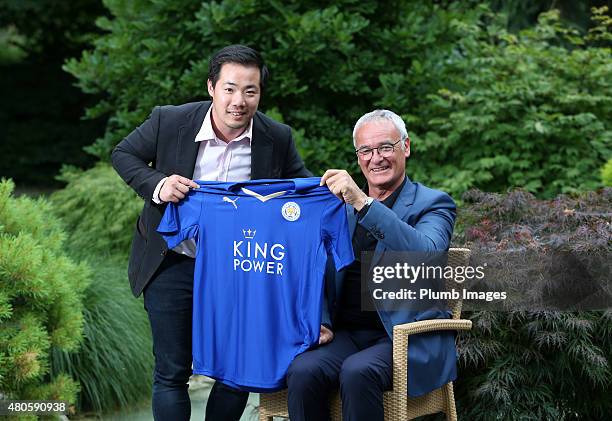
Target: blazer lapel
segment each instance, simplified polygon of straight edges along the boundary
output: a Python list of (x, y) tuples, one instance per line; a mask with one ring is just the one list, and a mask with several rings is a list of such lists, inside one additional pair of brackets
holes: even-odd
[(267, 127), (265, 127), (265, 124), (256, 113), (253, 119), (253, 137), (251, 140), (251, 179), (257, 179), (272, 178), (273, 150), (273, 142), (267, 131)]
[[(407, 176), (406, 178), (406, 182), (392, 208), (392, 211), (397, 215), (399, 219), (405, 222), (408, 220), (407, 216), (409, 213), (416, 194), (416, 187)], [(380, 240), (377, 244), (370, 267), (370, 270), (376, 265), (382, 256), (382, 253), (388, 249)]]
[(406, 181), (403, 188), (398, 197), (392, 208), (392, 211), (395, 212), (399, 219), (403, 221), (407, 221), (407, 216), (410, 210), (410, 207), (413, 203), (415, 199), (416, 193), (416, 187), (406, 175)]
[(192, 178), (194, 173), (195, 163), (199, 147), (199, 142), (195, 142), (195, 138), (203, 123), (206, 114), (211, 105), (211, 101), (205, 101), (197, 108), (192, 112), (186, 116), (185, 122), (178, 129), (178, 135), (176, 162), (175, 172), (185, 177)]

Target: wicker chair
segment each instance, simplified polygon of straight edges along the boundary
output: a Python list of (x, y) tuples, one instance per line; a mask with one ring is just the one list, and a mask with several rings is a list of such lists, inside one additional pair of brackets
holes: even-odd
[[(444, 412), (448, 420), (457, 420), (453, 387), (451, 382), (422, 396), (414, 398), (409, 397), (407, 391), (407, 352), (410, 335), (439, 330), (470, 330), (472, 325), (472, 321), (460, 319), (461, 307), (462, 303), (460, 299), (449, 301), (452, 312), (452, 319), (438, 319), (421, 321), (394, 326), (393, 351), (393, 389), (384, 393), (384, 416), (387, 421), (399, 421), (410, 420), (424, 415)], [(277, 392), (260, 395), (259, 421), (272, 421), (274, 416), (288, 418), (287, 399), (287, 389)], [(448, 266), (465, 266), (469, 264), (470, 250), (463, 248), (450, 248), (448, 256)], [(330, 404), (331, 420), (341, 420), (341, 401), (338, 391), (331, 398)], [(454, 280), (448, 280), (446, 287), (450, 290), (454, 284)]]

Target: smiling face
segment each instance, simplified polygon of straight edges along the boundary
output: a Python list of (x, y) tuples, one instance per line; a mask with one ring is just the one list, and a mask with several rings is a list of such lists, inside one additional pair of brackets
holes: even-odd
[(207, 83), (209, 95), (212, 99), (212, 110), (211, 114), (214, 128), (218, 137), (227, 142), (237, 137), (246, 129), (257, 110), (261, 95), (260, 80), (260, 70), (254, 66), (245, 66), (232, 62), (223, 64), (218, 79), (214, 87), (209, 79)]
[[(410, 156), (410, 141), (408, 137), (404, 142), (406, 148), (402, 150), (401, 143), (397, 144), (392, 154), (387, 157), (382, 157), (377, 150), (373, 151), (370, 159), (358, 158), (359, 165), (367, 181), (370, 196), (379, 199), (384, 199), (399, 187), (405, 178), (406, 159)], [(356, 149), (367, 148), (376, 148), (383, 145), (389, 145), (398, 141), (401, 137), (400, 133), (390, 120), (373, 120), (362, 124), (355, 133), (355, 143)]]

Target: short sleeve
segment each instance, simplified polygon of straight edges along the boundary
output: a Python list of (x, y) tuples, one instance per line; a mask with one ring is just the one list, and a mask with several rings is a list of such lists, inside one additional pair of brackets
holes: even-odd
[(348, 226), (346, 205), (334, 197), (330, 201), (322, 216), (322, 222), (321, 226), (322, 236), (327, 252), (333, 257), (336, 270), (339, 271), (352, 263), (354, 259), (351, 237)]
[(172, 249), (185, 240), (197, 237), (203, 197), (204, 196), (192, 191), (186, 198), (178, 203), (169, 203), (166, 208), (165, 212), (157, 229), (167, 243), (169, 249)]

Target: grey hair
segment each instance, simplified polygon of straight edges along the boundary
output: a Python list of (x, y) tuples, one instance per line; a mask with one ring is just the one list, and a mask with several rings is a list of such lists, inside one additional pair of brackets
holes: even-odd
[(391, 121), (401, 135), (401, 144), (402, 150), (405, 150), (405, 141), (408, 137), (408, 135), (405, 124), (402, 118), (390, 110), (378, 109), (365, 114), (359, 118), (354, 127), (353, 134), (353, 143), (356, 148), (356, 132), (362, 125), (368, 122), (386, 120)]

